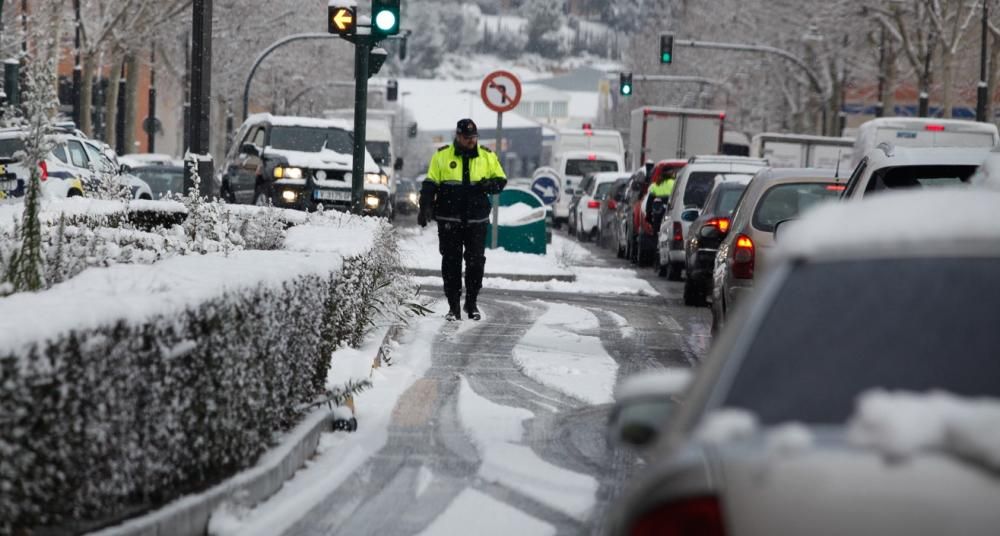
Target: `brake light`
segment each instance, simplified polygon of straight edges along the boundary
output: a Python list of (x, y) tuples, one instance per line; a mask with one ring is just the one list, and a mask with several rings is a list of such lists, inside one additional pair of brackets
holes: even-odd
[(682, 226), (680, 222), (673, 222), (673, 242), (683, 242), (683, 230)]
[(722, 509), (718, 499), (714, 497), (695, 497), (681, 500), (667, 504), (643, 515), (630, 527), (629, 534), (633, 536), (725, 536), (725, 530)]
[(39, 162), (39, 167), (41, 172), (40, 179), (42, 182), (46, 181), (48, 177), (47, 162), (43, 160)]
[(596, 161), (597, 159), (597, 155), (595, 154), (589, 154), (588, 156), (588, 160), (592, 161)]
[(827, 187), (824, 188), (829, 191), (833, 191), (842, 192), (846, 190), (846, 185), (838, 184), (833, 184), (825, 186)]
[(587, 207), (590, 209), (599, 209), (600, 207), (600, 202), (595, 200), (591, 200), (590, 202), (589, 200)]
[(735, 278), (740, 279), (753, 279), (754, 275), (755, 255), (755, 247), (751, 238), (745, 235), (740, 235), (736, 240), (733, 258), (733, 265), (732, 270)]
[(928, 131), (937, 132), (941, 132), (945, 131), (945, 127), (944, 125), (936, 124), (929, 124), (924, 127)]
[(705, 223), (706, 226), (710, 226), (715, 227), (724, 234), (728, 233), (731, 223), (730, 218), (713, 218)]
[(721, 113), (720, 115), (720, 119), (723, 120), (727, 119), (726, 118), (726, 113)]
[(609, 200), (608, 203), (608, 208), (611, 210), (617, 210), (617, 202), (613, 200)]
[(582, 126), (583, 130), (588, 131), (592, 130), (592, 124), (590, 123), (584, 123)]

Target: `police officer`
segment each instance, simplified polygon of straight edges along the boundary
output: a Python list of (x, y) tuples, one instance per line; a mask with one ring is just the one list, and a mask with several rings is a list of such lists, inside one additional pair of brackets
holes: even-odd
[(445, 293), (449, 304), (448, 321), (461, 320), (462, 262), (464, 256), (466, 298), (464, 309), (469, 318), (475, 321), (481, 320), (477, 299), (485, 269), (485, 247), (487, 231), (492, 208), (489, 196), (500, 193), (506, 186), (506, 176), (496, 155), (488, 149), (478, 145), (478, 128), (470, 118), (458, 122), (454, 143), (439, 149), (430, 162), (427, 178), (422, 185), (418, 223), (424, 228), (432, 219), (438, 222), (439, 248), (442, 258), (442, 275)]

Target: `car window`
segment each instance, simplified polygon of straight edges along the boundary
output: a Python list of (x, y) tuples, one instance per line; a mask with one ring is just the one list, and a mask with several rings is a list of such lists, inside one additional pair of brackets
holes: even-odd
[(571, 159), (566, 161), (565, 174), (571, 176), (583, 176), (590, 173), (609, 172), (618, 172), (618, 162), (610, 161), (593, 160), (585, 159)]
[(825, 201), (839, 198), (842, 190), (841, 186), (833, 184), (819, 183), (806, 183), (798, 184), (792, 183), (772, 186), (761, 197), (754, 210), (752, 222), (753, 227), (765, 232), (773, 232), (776, 224), (782, 221), (793, 219), (812, 206)]
[(109, 173), (114, 173), (115, 171), (113, 163), (95, 147), (88, 143), (82, 143), (89, 159), (97, 170)]
[(353, 149), (352, 136), (348, 131), (336, 128), (322, 128), (291, 126), (272, 127), (269, 144), (273, 149), (306, 152), (320, 152), (323, 148), (344, 154), (351, 154)]
[(183, 193), (184, 185), (184, 172), (183, 168), (170, 168), (159, 166), (154, 167), (145, 167), (133, 169), (133, 173), (143, 180), (149, 185), (155, 199), (159, 199), (169, 193)]
[(0, 139), (0, 157), (11, 158), (17, 153), (25, 150), (24, 140), (20, 138), (7, 138), (3, 139)]
[(747, 347), (747, 354), (739, 361), (733, 361), (732, 379), (719, 398), (724, 406), (750, 410), (766, 425), (793, 421), (814, 424), (844, 423), (854, 410), (857, 395), (874, 388), (923, 392), (938, 389), (969, 397), (1000, 397), (1000, 360), (996, 351), (1000, 346), (1000, 330), (996, 329), (995, 303), (1000, 303), (1000, 288), (995, 275), (1000, 272), (1000, 258), (969, 258), (899, 259), (893, 258), (801, 264), (792, 269)]
[(715, 177), (720, 174), (717, 172), (692, 172), (688, 177), (684, 195), (684, 208), (690, 207), (703, 208), (708, 196), (715, 184)]
[(53, 147), (52, 152), (53, 156), (54, 156), (63, 163), (69, 164), (69, 158), (66, 152), (65, 148), (62, 144), (58, 144)]
[(390, 150), (390, 143), (385, 141), (372, 141), (370, 140), (366, 142), (366, 148), (376, 162), (382, 167), (387, 168), (392, 165)]
[(728, 187), (730, 188), (721, 189), (718, 194), (718, 198), (716, 203), (717, 213), (722, 214), (731, 215), (735, 210), (745, 190), (745, 187)]
[(900, 166), (902, 167), (886, 168), (875, 171), (866, 189), (866, 193), (875, 191), (931, 187), (939, 187), (960, 186), (967, 183), (976, 170), (978, 166)]
[(265, 144), (265, 129), (259, 126), (253, 133), (252, 143), (259, 148), (263, 148)]
[(79, 142), (74, 140), (70, 140), (66, 143), (72, 165), (81, 168), (89, 168), (89, 160), (83, 145)]
[(613, 183), (605, 182), (598, 185), (595, 192), (593, 196), (595, 199), (602, 200), (606, 198), (612, 187)]

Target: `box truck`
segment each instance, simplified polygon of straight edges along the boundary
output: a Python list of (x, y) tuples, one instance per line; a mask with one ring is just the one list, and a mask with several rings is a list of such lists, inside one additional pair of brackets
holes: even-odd
[(649, 161), (656, 162), (675, 159), (686, 159), (693, 156), (721, 154), (722, 148), (726, 112), (664, 107), (644, 107), (632, 110), (628, 160), (630, 169), (635, 169)]

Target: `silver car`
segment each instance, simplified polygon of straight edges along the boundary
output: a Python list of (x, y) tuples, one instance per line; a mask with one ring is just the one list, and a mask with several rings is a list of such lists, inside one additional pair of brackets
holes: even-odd
[(819, 203), (838, 199), (844, 190), (846, 181), (836, 178), (835, 170), (807, 169), (766, 169), (755, 175), (732, 217), (732, 223), (718, 250), (713, 271), (712, 302), (713, 332), (718, 332), (732, 309), (752, 291), (756, 277), (767, 266), (769, 254), (773, 248), (775, 227), (780, 223), (797, 218), (801, 212)]
[[(780, 258), (752, 300), (726, 329), (688, 387), (672, 378), (632, 378), (618, 392), (610, 423), (614, 439), (645, 448), (648, 462), (637, 481), (613, 507), (610, 533), (617, 535), (682, 534), (744, 536), (798, 534), (825, 535), (996, 535), (1000, 523), (1000, 450), (995, 434), (1000, 406), (1000, 333), (995, 306), (1000, 300), (1000, 221), (995, 216), (1000, 194), (983, 190), (890, 194), (859, 202), (828, 204), (800, 221), (782, 237)], [(933, 411), (936, 400), (953, 400), (956, 405)], [(994, 416), (980, 421), (984, 409)]]

